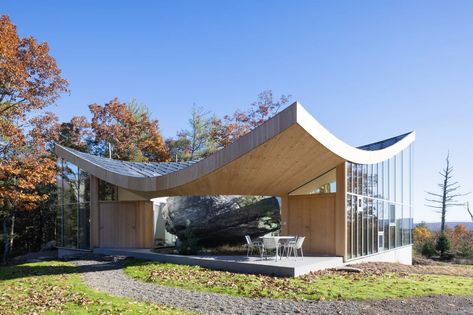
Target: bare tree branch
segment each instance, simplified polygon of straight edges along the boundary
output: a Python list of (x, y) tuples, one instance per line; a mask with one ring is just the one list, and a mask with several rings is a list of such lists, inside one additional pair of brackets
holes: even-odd
[[(465, 204), (457, 200), (458, 198), (463, 197), (470, 193), (457, 193), (461, 186), (458, 182), (452, 182), (453, 174), (453, 168), (450, 164), (449, 157), (449, 152), (446, 158), (446, 163), (445, 167), (438, 173), (442, 176), (442, 181), (438, 185), (441, 189), (441, 193), (428, 192), (430, 191), (425, 192), (432, 198), (424, 198), (427, 202), (426, 206), (432, 208), (441, 210), (437, 210), (441, 215), (441, 231), (444, 232), (445, 228), (445, 223), (447, 210), (452, 207), (458, 206), (462, 206)], [(468, 207), (467, 211), (471, 214)]]
[(469, 202), (466, 203), (466, 208), (473, 222), (473, 214), (470, 210), (469, 206)]

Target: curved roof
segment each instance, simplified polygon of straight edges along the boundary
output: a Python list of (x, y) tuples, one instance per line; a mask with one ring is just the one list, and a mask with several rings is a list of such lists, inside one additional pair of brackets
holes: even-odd
[(284, 195), (337, 166), (345, 161), (362, 164), (377, 163), (388, 159), (400, 152), (415, 140), (415, 131), (392, 138), (357, 148), (346, 144), (328, 131), (309, 114), (300, 104), (296, 102), (261, 125), (231, 144), (200, 161), (154, 163), (126, 162), (95, 156), (58, 145), (55, 149), (57, 155), (75, 164), (92, 175), (111, 183), (136, 192), (147, 198), (177, 195), (240, 194), (256, 195)]

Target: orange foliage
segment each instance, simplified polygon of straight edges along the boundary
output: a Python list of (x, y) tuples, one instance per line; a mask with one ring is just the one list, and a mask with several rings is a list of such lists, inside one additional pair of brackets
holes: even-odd
[(413, 233), (414, 243), (419, 244), (431, 238), (432, 236), (432, 232), (424, 226), (423, 225), (419, 225), (414, 228)]
[(162, 137), (159, 131), (158, 121), (150, 119), (148, 113), (141, 113), (137, 118), (132, 112), (125, 103), (122, 103), (116, 98), (102, 106), (96, 103), (88, 106), (93, 115), (91, 126), (95, 134), (95, 139), (96, 143), (105, 142), (107, 146), (111, 145), (113, 158), (132, 161), (166, 161), (170, 158)]
[(55, 61), (49, 54), (49, 49), (47, 43), (37, 43), (34, 37), (20, 38), (16, 32), (16, 28), (11, 22), (7, 16), (0, 16), (0, 214), (4, 217), (8, 217), (14, 210), (28, 210), (34, 208), (37, 203), (48, 198), (47, 193), (37, 191), (37, 186), (51, 184), (54, 180), (56, 172), (55, 163), (48, 150), (47, 144), (55, 137), (54, 127), (57, 123), (56, 118), (51, 112), (39, 117), (29, 118), (27, 113), (35, 110), (42, 109), (56, 100), (61, 92), (67, 91), (67, 82), (59, 76), (61, 72)]
[(463, 240), (465, 240), (469, 238), (469, 231), (467, 227), (463, 224), (457, 224), (454, 228), (453, 230), (448, 230), (448, 233), (452, 243), (452, 248), (457, 248)]
[(256, 102), (252, 103), (250, 108), (247, 112), (238, 111), (234, 112), (233, 115), (224, 116), (223, 120), (215, 117), (212, 121), (212, 125), (211, 136), (212, 140), (220, 146), (225, 146), (233, 142), (240, 137), (263, 123), (276, 114), (280, 109), (282, 107), (288, 104), (290, 96), (282, 95), (278, 101), (273, 99), (272, 91), (268, 90), (269, 91), (264, 91), (259, 94)]
[(60, 92), (68, 91), (67, 87), (68, 85), (67, 81), (61, 78), (61, 71), (57, 66), (55, 59), (49, 55), (49, 48), (47, 43), (37, 43), (33, 37), (20, 38), (16, 32), (16, 28), (11, 22), (7, 16), (0, 16), (0, 118), (7, 119), (24, 118), (25, 113), (35, 109), (41, 109), (54, 102), (59, 96)]

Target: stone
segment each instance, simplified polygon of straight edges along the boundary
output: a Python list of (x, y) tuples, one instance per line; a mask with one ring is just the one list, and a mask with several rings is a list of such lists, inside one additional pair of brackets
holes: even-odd
[(245, 243), (244, 235), (249, 235), (255, 238), (280, 229), (281, 216), (279, 203), (276, 197), (272, 197), (224, 196), (178, 196), (169, 197), (163, 211), (163, 216), (165, 220), (165, 227), (168, 232), (177, 236), (181, 242), (191, 239), (199, 245), (206, 247), (212, 247), (224, 245), (236, 245)]

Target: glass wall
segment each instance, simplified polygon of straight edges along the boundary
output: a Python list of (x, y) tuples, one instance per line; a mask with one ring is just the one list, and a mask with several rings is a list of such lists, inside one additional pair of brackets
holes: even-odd
[(57, 178), (58, 188), (58, 215), (59, 221), (58, 238), (58, 246), (64, 247), (85, 249), (89, 249), (90, 217), (90, 179), (89, 174), (80, 169), (75, 165), (63, 159), (57, 159), (59, 173)]
[(289, 193), (289, 195), (308, 195), (313, 194), (332, 193), (336, 193), (336, 169), (333, 169), (314, 179)]
[(413, 226), (412, 211), (412, 166), (413, 154), (412, 144), (409, 147), (390, 159), (376, 164), (362, 165), (349, 162), (346, 163), (347, 195), (347, 259), (368, 255), (412, 243), (412, 230)]

